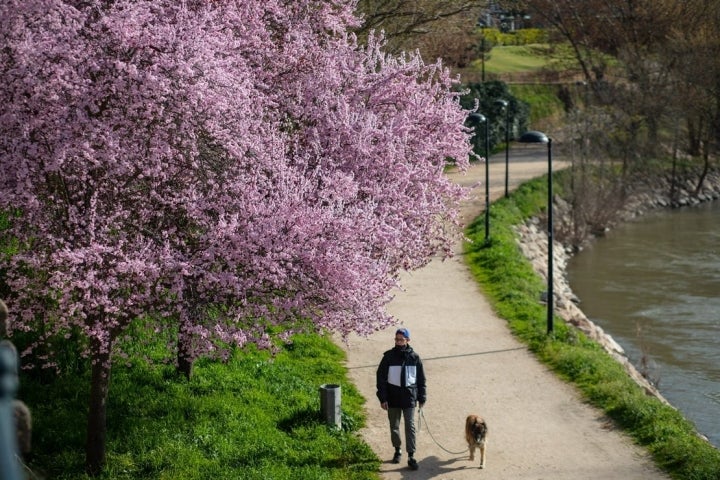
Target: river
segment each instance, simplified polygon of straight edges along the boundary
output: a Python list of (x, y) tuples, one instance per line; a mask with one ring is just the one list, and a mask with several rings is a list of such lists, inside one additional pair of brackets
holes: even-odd
[(572, 258), (568, 266), (568, 280), (573, 291), (581, 300), (580, 307), (587, 317), (600, 326), (620, 344), (636, 367), (656, 383), (662, 395), (686, 417), (716, 446), (720, 446), (720, 201), (697, 206), (651, 213), (638, 220), (621, 225)]

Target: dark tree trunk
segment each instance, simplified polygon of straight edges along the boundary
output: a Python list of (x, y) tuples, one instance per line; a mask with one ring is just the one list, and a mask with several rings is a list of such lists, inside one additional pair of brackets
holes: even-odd
[(178, 344), (178, 371), (183, 375), (189, 380), (192, 375), (193, 361), (186, 356), (181, 352), (181, 346), (182, 345)]
[(710, 169), (709, 150), (708, 146), (710, 142), (705, 142), (703, 149), (703, 168), (696, 185), (694, 193), (695, 195), (699, 195), (699, 194), (702, 189), (705, 180), (708, 174)]
[(194, 362), (191, 353), (191, 338), (181, 324), (179, 331), (177, 345), (177, 350), (178, 372), (185, 376), (189, 380), (192, 375), (193, 364)]
[(106, 459), (107, 403), (109, 389), (111, 368), (110, 363), (110, 347), (106, 350), (101, 347), (99, 342), (93, 341), (93, 360), (91, 381), (90, 400), (87, 428), (86, 461), (86, 472), (92, 476), (98, 476), (102, 471)]

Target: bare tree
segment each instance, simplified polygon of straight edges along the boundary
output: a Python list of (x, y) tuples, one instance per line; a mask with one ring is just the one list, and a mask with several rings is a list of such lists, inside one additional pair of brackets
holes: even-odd
[(687, 143), (686, 150), (689, 155), (702, 158), (702, 171), (696, 190), (700, 189), (704, 178), (710, 167), (711, 156), (717, 152), (720, 139), (720, 39), (717, 34), (720, 28), (720, 4), (710, 0), (689, 0), (686, 4), (683, 14), (668, 32), (669, 41), (663, 58), (665, 68), (671, 71), (676, 81), (674, 92), (675, 102), (681, 115), (676, 121), (685, 121)]
[(711, 0), (588, 0), (581, 2), (570, 0), (506, 0), (504, 6), (526, 9), (553, 31), (557, 39), (570, 45), (574, 53), (579, 67), (593, 94), (594, 103), (612, 107), (615, 124), (612, 136), (625, 171), (631, 172), (643, 167), (644, 159), (662, 156), (665, 143), (672, 143), (677, 130), (674, 126), (678, 119), (684, 119), (688, 153), (696, 157), (702, 156), (708, 158), (717, 147), (719, 114), (720, 42), (716, 33), (720, 27), (720, 6)]
[(431, 61), (439, 57), (464, 58), (468, 48), (472, 48), (473, 42), (477, 42), (472, 33), (482, 8), (489, 2), (476, 0), (449, 0), (441, 2), (434, 0), (359, 0), (357, 10), (363, 18), (364, 22), (356, 31), (362, 43), (372, 31), (383, 32), (388, 43), (386, 47), (387, 51), (393, 53), (418, 49), (423, 57)]

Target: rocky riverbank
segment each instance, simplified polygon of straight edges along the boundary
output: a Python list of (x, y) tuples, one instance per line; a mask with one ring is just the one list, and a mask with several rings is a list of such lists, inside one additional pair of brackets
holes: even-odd
[[(671, 186), (669, 179), (661, 178), (639, 182), (634, 186), (623, 207), (618, 213), (615, 225), (639, 217), (656, 209), (685, 207), (720, 199), (720, 170), (715, 169), (709, 172), (705, 178), (701, 190), (696, 192), (699, 174), (689, 175), (676, 182), (673, 198), (670, 198)], [(631, 363), (622, 347), (600, 327), (589, 320), (578, 306), (579, 300), (572, 291), (567, 280), (566, 267), (576, 248), (568, 245), (556, 244), (553, 249), (554, 274), (553, 281), (555, 312), (567, 323), (572, 325), (597, 342), (614, 358), (623, 365), (627, 372), (647, 393), (656, 397), (662, 401), (668, 403), (653, 384)], [(547, 234), (545, 221), (537, 217), (533, 217), (524, 224), (515, 227), (520, 248), (537, 273), (547, 279)], [(571, 222), (570, 205), (557, 196), (554, 200), (554, 222), (556, 229)]]

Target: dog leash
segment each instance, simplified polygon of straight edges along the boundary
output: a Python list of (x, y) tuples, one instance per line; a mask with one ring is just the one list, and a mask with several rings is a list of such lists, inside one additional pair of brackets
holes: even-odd
[(446, 452), (453, 455), (457, 455), (462, 454), (466, 452), (466, 450), (458, 451), (460, 452), (455, 452), (448, 450), (444, 447), (435, 439), (428, 426), (428, 422), (425, 418), (423, 409), (421, 407), (419, 410), (418, 427), (418, 431), (420, 431), (422, 427), (422, 421), (420, 420), (425, 420), (425, 427), (429, 435), (435, 444), (440, 448)]

